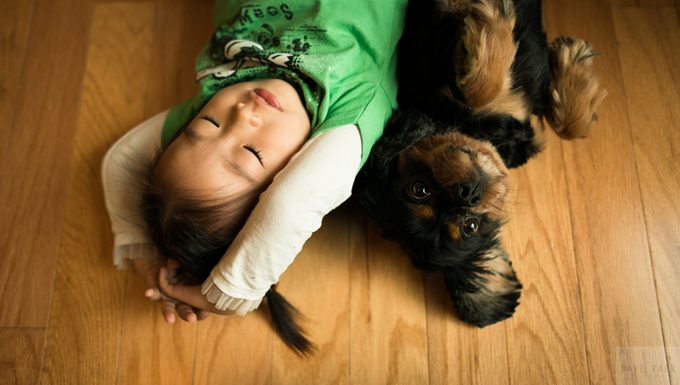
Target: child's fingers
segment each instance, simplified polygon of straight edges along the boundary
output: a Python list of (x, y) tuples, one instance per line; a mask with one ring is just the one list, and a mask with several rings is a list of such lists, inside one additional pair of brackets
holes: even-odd
[(161, 267), (159, 271), (159, 285), (162, 290), (166, 292), (169, 292), (170, 286), (168, 283), (168, 269), (164, 267)]
[(162, 296), (160, 292), (157, 288), (149, 288), (145, 290), (144, 295), (144, 296), (150, 300), (155, 301), (162, 299)]
[(174, 303), (170, 301), (166, 300), (162, 302), (162, 306), (161, 310), (165, 321), (170, 324), (173, 324), (175, 321), (175, 314), (176, 308)]
[(182, 303), (178, 303), (176, 306), (176, 309), (180, 317), (184, 320), (188, 322), (196, 322), (197, 320), (197, 315), (196, 315), (191, 307), (187, 305)]
[(200, 321), (206, 319), (210, 314), (208, 311), (199, 309), (197, 312), (197, 320)]

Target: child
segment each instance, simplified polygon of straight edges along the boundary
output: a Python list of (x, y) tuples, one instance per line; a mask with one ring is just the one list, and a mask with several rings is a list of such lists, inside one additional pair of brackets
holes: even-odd
[[(102, 172), (106, 200), (115, 236), (114, 263), (120, 268), (132, 263), (146, 278), (150, 288), (157, 286), (158, 254), (179, 260), (181, 283), (172, 282), (172, 273), (161, 267), (160, 290), (183, 304), (176, 310), (187, 320), (195, 320), (197, 309), (244, 314), (258, 307), (267, 292), (299, 252), (306, 240), (320, 227), (322, 217), (349, 197), (354, 179), (396, 104), (396, 46), (402, 31), (406, 6), (406, 0), (288, 1), (216, 1), (216, 31), (195, 62), (200, 92), (193, 98), (141, 124), (119, 140), (105, 156)], [(174, 321), (173, 308), (164, 306), (166, 322)]]

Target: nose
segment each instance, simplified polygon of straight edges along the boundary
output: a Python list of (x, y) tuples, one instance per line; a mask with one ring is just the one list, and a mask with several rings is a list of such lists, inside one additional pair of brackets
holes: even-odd
[(481, 202), (482, 193), (481, 193), (479, 185), (476, 181), (471, 183), (466, 183), (456, 184), (454, 187), (454, 192), (459, 199), (466, 205), (471, 207), (479, 205)]
[(235, 120), (238, 125), (243, 125), (248, 127), (257, 128), (261, 126), (263, 122), (262, 118), (244, 103), (238, 103), (235, 107)]

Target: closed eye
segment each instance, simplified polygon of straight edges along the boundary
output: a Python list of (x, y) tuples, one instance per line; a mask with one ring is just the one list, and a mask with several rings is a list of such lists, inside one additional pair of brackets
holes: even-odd
[(219, 124), (216, 119), (208, 115), (204, 115), (199, 119), (205, 120), (209, 122), (215, 126), (215, 127), (219, 128)]
[(250, 145), (244, 145), (243, 147), (249, 151), (254, 155), (256, 156), (260, 164), (261, 164), (263, 168), (264, 166), (262, 159), (261, 152), (257, 147)]

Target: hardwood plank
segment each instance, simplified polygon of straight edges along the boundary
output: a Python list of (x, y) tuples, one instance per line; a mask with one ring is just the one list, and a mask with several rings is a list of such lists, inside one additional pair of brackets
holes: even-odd
[(142, 385), (153, 384), (191, 384), (194, 376), (194, 361), (196, 349), (196, 324), (190, 324), (179, 320), (173, 325), (166, 324), (161, 315), (160, 307), (143, 297), (143, 293), (146, 287), (140, 277), (131, 272), (127, 281), (120, 350), (119, 383), (129, 385), (138, 384)]
[(3, 252), (0, 271), (0, 326), (24, 326), (43, 327), (47, 326), (65, 198), (68, 175), (68, 160), (72, 145), (87, 44), (87, 35), (91, 9), (87, 1), (77, 0), (54, 1), (40, 0), (36, 2), (22, 70), (18, 76), (20, 86), (16, 98), (13, 126), (6, 136), (0, 166), (0, 248)]
[(152, 47), (152, 70), (149, 75), (149, 82), (146, 109), (146, 116), (151, 116), (172, 106), (194, 95), (197, 91), (194, 67), (195, 59), (203, 45), (208, 42), (213, 31), (213, 2), (209, 1), (173, 0), (156, 0), (154, 43)]
[[(586, 141), (563, 142), (562, 146), (566, 169), (568, 191), (577, 268), (583, 312), (590, 381), (596, 384), (613, 384), (621, 375), (622, 364), (629, 364), (631, 357), (620, 354), (621, 349), (636, 346), (663, 346), (657, 299), (654, 284), (638, 180), (635, 170), (634, 155), (629, 122), (624, 107), (626, 100), (609, 3), (603, 1), (580, 0), (568, 3), (545, 0), (547, 30), (554, 37), (558, 31), (585, 38), (591, 42), (602, 55), (596, 60), (596, 68), (610, 94), (599, 110), (600, 120)], [(639, 362), (661, 363), (663, 370), (668, 370), (662, 352), (638, 351), (641, 357), (632, 357)], [(655, 383), (668, 383), (668, 377), (655, 379)]]
[[(680, 253), (680, 204), (676, 201), (680, 193), (680, 109), (680, 73), (676, 70), (680, 64), (680, 24), (672, 8), (627, 8), (614, 11), (614, 18), (619, 47), (624, 86), (626, 91), (628, 114), (631, 123), (636, 161), (642, 196), (659, 301), (660, 311), (669, 369), (680, 367), (680, 284), (678, 280), (680, 269), (676, 259)], [(680, 370), (669, 370), (671, 383), (680, 384)]]
[(101, 4), (95, 7), (88, 48), (88, 54), (79, 113), (77, 121), (75, 142), (70, 164), (69, 190), (59, 251), (59, 259), (41, 384), (115, 384), (117, 379), (121, 329), (125, 284), (125, 275), (114, 270), (111, 260), (112, 238), (101, 187), (100, 165), (105, 152), (115, 139), (144, 116), (144, 95), (147, 79), (145, 72), (149, 67), (151, 36), (152, 4)]
[[(19, 81), (26, 48), (30, 26), (31, 16), (35, 0), (19, 0), (17, 1), (7, 1), (0, 3), (0, 118), (4, 123), (0, 128), (0, 154), (5, 153), (9, 131), (13, 125), (14, 107), (19, 87)], [(0, 155), (0, 162), (5, 159)], [(0, 177), (0, 186), (2, 182)]]
[(427, 319), (429, 374), (430, 384), (434, 385), (443, 384), (488, 384), (501, 385), (509, 383), (507, 352), (506, 328), (505, 323), (500, 323), (480, 329), (458, 320), (440, 274), (426, 276)]
[(318, 348), (311, 357), (303, 358), (298, 356), (283, 344), (279, 338), (274, 338), (272, 367), (273, 373), (272, 384), (349, 384), (350, 341), (349, 276), (350, 255), (349, 234), (349, 211), (346, 205), (325, 216), (323, 226), (312, 236), (294, 262), (281, 278), (280, 290), (305, 316), (308, 320), (305, 325), (311, 339)]
[(39, 374), (45, 338), (45, 328), (0, 328), (0, 359), (0, 385), (31, 385), (36, 383)]
[(257, 310), (243, 317), (237, 315), (231, 316), (213, 316), (206, 320), (199, 323), (198, 328), (195, 375), (194, 384), (199, 385), (239, 384), (266, 385), (271, 384), (272, 334), (269, 315), (263, 310)]
[(566, 181), (559, 137), (548, 132), (549, 142), (545, 151), (525, 166), (511, 172), (515, 195), (511, 197), (510, 221), (505, 229), (504, 238), (518, 275), (524, 286), (521, 302), (516, 313), (507, 323), (508, 364), (511, 383), (588, 384), (588, 372), (574, 253), (570, 220)]
[(373, 223), (369, 222), (365, 231), (362, 225), (361, 217), (355, 209), (352, 216), (356, 217), (351, 223), (350, 244), (352, 251), (350, 278), (351, 283), (350, 312), (350, 374), (352, 383), (363, 384), (425, 384), (429, 382), (428, 361), (427, 320), (423, 279), (422, 274), (413, 267), (404, 252), (394, 243), (382, 239)]

